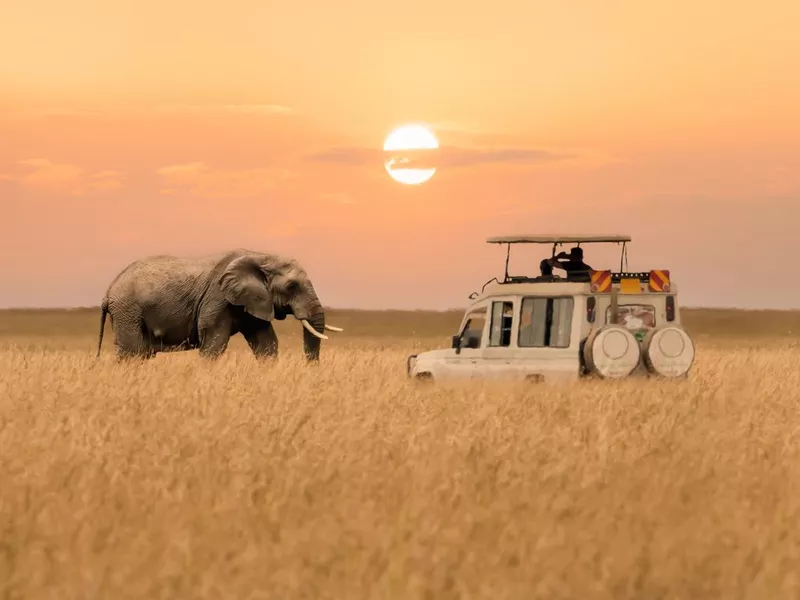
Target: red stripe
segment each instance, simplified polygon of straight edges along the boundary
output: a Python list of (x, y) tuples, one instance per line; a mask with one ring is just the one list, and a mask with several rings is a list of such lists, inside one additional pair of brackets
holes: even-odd
[(650, 284), (651, 288), (657, 291), (663, 291), (665, 285), (669, 283), (669, 277), (660, 271), (658, 270), (653, 270), (650, 275)]

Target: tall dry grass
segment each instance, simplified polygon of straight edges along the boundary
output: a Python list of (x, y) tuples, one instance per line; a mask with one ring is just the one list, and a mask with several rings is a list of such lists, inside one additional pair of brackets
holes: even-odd
[[(193, 353), (162, 356), (146, 364), (115, 365), (109, 335), (101, 362), (92, 360), (99, 313), (0, 314), (0, 598), (619, 598), (795, 598), (800, 592), (799, 346), (773, 314), (739, 315), (730, 328), (701, 329), (725, 319), (697, 319), (697, 366), (690, 381), (593, 382), (559, 387), (485, 382), (415, 385), (405, 379), (404, 359), (411, 350), (444, 345), (459, 315), (339, 313), (329, 321), (349, 329), (323, 346), (322, 364), (310, 368), (300, 361), (299, 328), (293, 323), (281, 323), (281, 358), (264, 363), (255, 362), (239, 339), (218, 363), (205, 364)], [(766, 331), (752, 319), (774, 319), (775, 333), (745, 339), (741, 330)]]

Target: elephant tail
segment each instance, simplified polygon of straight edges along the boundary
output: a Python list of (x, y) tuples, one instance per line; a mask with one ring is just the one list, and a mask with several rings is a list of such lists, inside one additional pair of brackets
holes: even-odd
[(98, 346), (97, 351), (96, 358), (100, 357), (101, 350), (105, 324), (107, 315), (109, 311), (108, 308), (108, 297), (105, 297), (102, 302), (101, 307), (101, 320), (100, 325)]

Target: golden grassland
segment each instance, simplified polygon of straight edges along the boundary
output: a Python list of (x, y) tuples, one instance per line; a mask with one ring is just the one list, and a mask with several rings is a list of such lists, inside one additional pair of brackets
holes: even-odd
[(323, 343), (321, 364), (310, 368), (300, 360), (301, 327), (291, 319), (279, 324), (281, 355), (277, 361), (257, 362), (238, 335), (220, 361), (206, 364), (193, 352), (160, 356), (149, 363), (120, 365), (113, 361), (113, 332), (107, 326), (102, 359), (93, 361), (100, 309), (85, 311), (0, 311), (0, 598), (493, 598), (796, 598), (800, 592), (800, 344), (800, 313), (685, 310), (684, 318), (699, 347), (695, 369), (689, 381), (586, 382), (561, 386), (483, 382), (414, 385), (405, 378), (405, 357), (415, 350), (446, 347), (462, 313), (329, 311), (329, 323), (346, 328)]

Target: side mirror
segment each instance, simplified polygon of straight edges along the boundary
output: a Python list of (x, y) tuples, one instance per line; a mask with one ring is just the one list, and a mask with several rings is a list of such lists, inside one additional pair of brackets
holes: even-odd
[(461, 339), (459, 335), (453, 335), (451, 339), (451, 348), (455, 349), (457, 354), (458, 353), (459, 353), (461, 348), (460, 347), (460, 343)]

